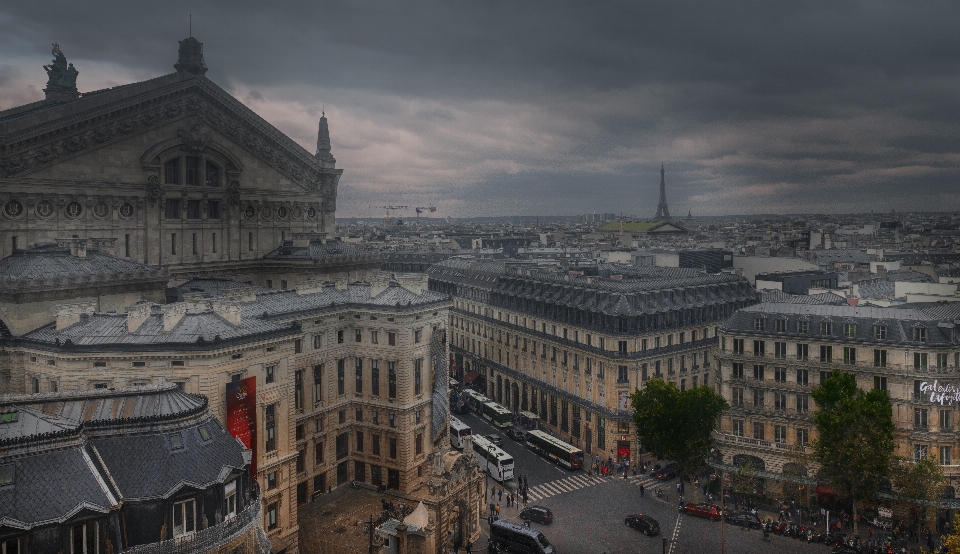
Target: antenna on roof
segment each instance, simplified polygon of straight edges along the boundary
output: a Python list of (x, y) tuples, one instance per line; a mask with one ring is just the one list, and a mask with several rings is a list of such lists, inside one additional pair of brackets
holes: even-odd
[(192, 14), (189, 14), (189, 35), (191, 39), (192, 37)]

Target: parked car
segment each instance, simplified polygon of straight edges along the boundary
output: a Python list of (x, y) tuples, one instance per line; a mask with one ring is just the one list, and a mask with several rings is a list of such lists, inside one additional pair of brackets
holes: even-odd
[(721, 514), (720, 509), (718, 506), (710, 504), (702, 504), (687, 503), (683, 510), (686, 514), (701, 517), (713, 519), (717, 521), (721, 520)]
[(550, 524), (553, 520), (553, 515), (550, 509), (543, 506), (536, 505), (523, 508), (518, 516), (525, 521), (531, 521), (543, 524)]
[(762, 525), (760, 519), (755, 515), (748, 512), (739, 512), (741, 513), (729, 514), (724, 518), (727, 523), (739, 526), (759, 529)]
[(678, 466), (674, 464), (670, 464), (660, 469), (656, 469), (651, 472), (650, 476), (659, 480), (664, 481), (674, 479), (677, 477)]
[(493, 433), (485, 436), (491, 443), (498, 447), (503, 445), (503, 439), (499, 434)]
[(642, 514), (631, 515), (625, 518), (625, 524), (649, 536), (659, 535), (660, 529), (658, 522), (649, 516), (641, 513)]
[(505, 434), (511, 439), (515, 441), (525, 441), (525, 433), (518, 429), (512, 427), (505, 430)]

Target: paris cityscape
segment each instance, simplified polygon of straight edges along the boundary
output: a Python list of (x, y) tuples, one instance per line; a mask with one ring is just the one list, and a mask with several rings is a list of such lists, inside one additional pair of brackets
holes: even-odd
[(0, 549), (0, 554), (444, 554), (465, 552), (553, 554), (702, 553), (960, 554), (960, 198), (957, 5), (837, 4), (561, 2), (445, 4), (420, 2), (165, 4), (165, 10), (108, 2), (0, 5)]

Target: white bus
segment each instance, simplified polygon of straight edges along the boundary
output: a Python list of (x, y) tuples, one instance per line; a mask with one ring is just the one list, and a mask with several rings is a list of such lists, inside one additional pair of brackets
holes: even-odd
[(514, 475), (514, 461), (511, 456), (485, 438), (479, 435), (473, 435), (473, 448), (474, 454), (481, 468), (497, 481), (502, 482), (507, 481), (512, 479)]
[(526, 442), (527, 448), (559, 464), (572, 469), (582, 469), (584, 461), (584, 455), (582, 450), (567, 443), (555, 437), (538, 430), (533, 430), (526, 433)]
[(481, 415), (484, 404), (492, 401), (480, 393), (472, 390), (467, 390), (466, 392), (470, 399), (469, 401), (470, 407), (477, 415)]
[(470, 427), (466, 425), (458, 419), (454, 417), (450, 417), (450, 439), (452, 447), (462, 450), (464, 447), (464, 437), (471, 435), (472, 431)]
[(504, 428), (512, 426), (513, 416), (512, 412), (508, 409), (497, 403), (493, 402), (488, 402), (483, 404), (481, 414), (483, 418), (488, 420), (497, 427)]

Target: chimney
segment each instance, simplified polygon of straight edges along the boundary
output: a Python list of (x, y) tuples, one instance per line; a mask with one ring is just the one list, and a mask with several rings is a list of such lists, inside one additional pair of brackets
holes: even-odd
[(69, 248), (72, 256), (84, 258), (87, 252), (87, 240), (85, 239), (74, 236), (69, 238), (60, 238), (56, 240), (58, 248)]
[(212, 300), (210, 303), (214, 312), (235, 326), (239, 326), (241, 322), (242, 302), (235, 300)]
[(56, 330), (61, 330), (80, 321), (81, 316), (87, 316), (91, 315), (95, 312), (96, 302), (80, 302), (69, 304), (59, 304), (54, 306), (56, 317)]
[(335, 288), (338, 290), (347, 290), (347, 286), (348, 282), (346, 278), (341, 278), (343, 279), (337, 279), (335, 282)]
[(163, 315), (164, 331), (170, 331), (176, 327), (187, 311), (187, 303), (180, 303), (168, 304), (161, 307), (162, 317)]
[(257, 298), (256, 291), (258, 289), (254, 286), (250, 286), (246, 287), (240, 287), (223, 291), (223, 296), (231, 300), (238, 300), (242, 302), (255, 302)]
[(309, 279), (300, 281), (295, 284), (295, 290), (300, 295), (316, 293), (321, 291), (324, 286), (324, 281), (317, 279)]
[(187, 313), (201, 313), (210, 309), (210, 302), (204, 298), (206, 293), (202, 292), (191, 292), (183, 294), (183, 304), (185, 304)]
[(370, 289), (369, 293), (371, 298), (377, 296), (389, 287), (390, 279), (388, 275), (380, 273), (370, 282)]
[(405, 288), (419, 295), (428, 289), (428, 277), (426, 274), (412, 273), (410, 274), (404, 274), (396, 277), (397, 281)]
[(127, 322), (128, 332), (132, 333), (138, 330), (139, 328), (150, 315), (154, 304), (149, 302), (142, 302), (130, 307), (127, 313)]

